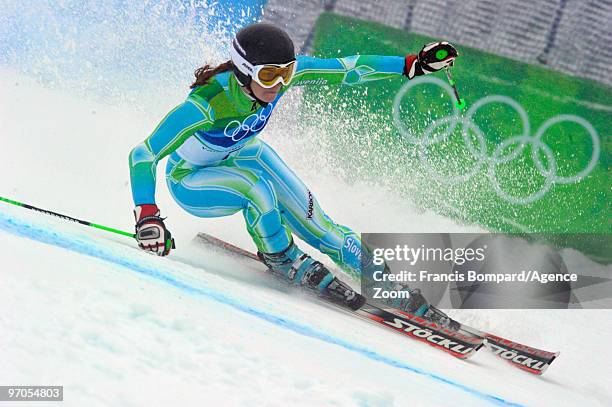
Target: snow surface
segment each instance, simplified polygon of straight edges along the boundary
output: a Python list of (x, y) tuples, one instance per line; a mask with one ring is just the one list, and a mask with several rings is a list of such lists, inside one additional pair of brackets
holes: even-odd
[[(192, 240), (196, 233), (203, 230), (249, 249), (253, 248), (240, 215), (214, 220), (195, 219), (179, 209), (160, 180), (157, 198), (179, 247), (166, 259), (141, 253), (130, 240), (0, 203), (0, 384), (64, 385), (65, 406), (141, 406), (194, 405), (237, 406), (455, 406), (459, 405), (612, 406), (611, 363), (612, 312), (605, 310), (454, 311), (450, 314), (501, 336), (562, 353), (543, 377), (536, 377), (511, 367), (483, 350), (466, 362), (321, 305), (272, 281), (255, 263), (226, 255)], [(0, 72), (0, 174), (0, 195), (95, 222), (129, 230), (133, 229), (127, 162), (129, 150), (148, 135), (166, 110), (181, 100), (143, 102), (145, 107), (100, 102), (70, 90), (50, 89), (14, 70), (3, 68)], [(342, 183), (329, 172), (309, 168), (301, 139), (291, 140), (286, 131), (296, 124), (286, 120), (280, 110), (263, 136), (305, 180), (331, 217), (360, 231), (477, 231), (431, 213), (418, 213), (410, 204), (386, 191)], [(295, 98), (289, 98), (285, 112), (296, 109)]]

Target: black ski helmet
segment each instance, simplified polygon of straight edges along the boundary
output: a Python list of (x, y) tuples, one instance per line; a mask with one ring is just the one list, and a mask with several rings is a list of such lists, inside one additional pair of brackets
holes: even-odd
[[(285, 31), (271, 24), (263, 23), (255, 23), (241, 29), (236, 35), (232, 43), (233, 50), (252, 65), (271, 64), (283, 64), (295, 60), (295, 54), (293, 41)], [(250, 86), (251, 78), (250, 72), (233, 57), (232, 60), (234, 66), (233, 71), (240, 84), (244, 86)]]

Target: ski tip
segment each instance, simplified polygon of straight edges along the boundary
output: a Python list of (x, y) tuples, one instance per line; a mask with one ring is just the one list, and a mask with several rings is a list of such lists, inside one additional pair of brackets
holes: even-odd
[(485, 345), (492, 353), (514, 366), (529, 373), (539, 376), (545, 372), (556, 358), (560, 355), (560, 351), (554, 352), (546, 351), (521, 344), (499, 337), (487, 333), (485, 341)]

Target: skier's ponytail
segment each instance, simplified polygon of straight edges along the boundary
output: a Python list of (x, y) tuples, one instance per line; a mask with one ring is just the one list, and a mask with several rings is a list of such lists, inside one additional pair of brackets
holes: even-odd
[(191, 84), (190, 88), (192, 89), (198, 86), (201, 86), (206, 84), (210, 78), (219, 73), (225, 72), (229, 71), (233, 69), (233, 63), (229, 60), (213, 68), (211, 65), (207, 64), (197, 69), (194, 73), (196, 80)]

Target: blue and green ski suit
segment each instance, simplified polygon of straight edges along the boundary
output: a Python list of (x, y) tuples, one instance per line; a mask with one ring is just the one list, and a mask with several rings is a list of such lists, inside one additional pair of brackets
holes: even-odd
[(359, 277), (361, 248), (359, 236), (349, 228), (335, 223), (323, 212), (312, 193), (270, 146), (256, 137), (265, 127), (272, 113), (285, 91), (293, 86), (350, 85), (399, 76), (404, 72), (404, 56), (363, 56), (323, 59), (298, 55), (296, 72), (289, 86), (284, 86), (274, 101), (263, 107), (244, 92), (231, 72), (218, 73), (206, 84), (193, 89), (184, 102), (169, 112), (149, 137), (132, 150), (129, 158), (132, 192), (135, 205), (155, 204), (156, 164), (167, 155), (166, 180), (173, 197), (182, 208), (198, 217), (218, 217), (243, 212), (248, 230), (259, 250), (266, 253), (280, 252), (290, 244), (292, 232), (315, 248), (326, 254), (345, 271), (354, 277)]

